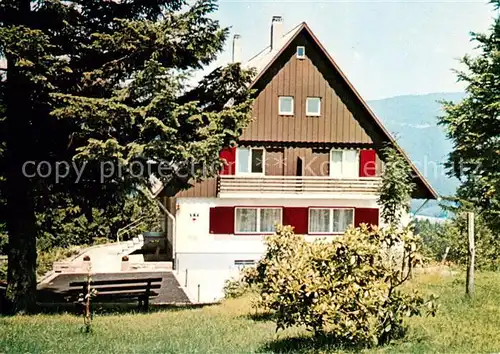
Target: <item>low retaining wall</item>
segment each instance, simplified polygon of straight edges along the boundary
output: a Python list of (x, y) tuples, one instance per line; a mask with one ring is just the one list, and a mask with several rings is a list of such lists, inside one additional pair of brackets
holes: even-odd
[(88, 270), (89, 262), (80, 261), (82, 262), (74, 261), (60, 261), (58, 262), (54, 262), (53, 267), (53, 271), (56, 273), (78, 273), (87, 272)]

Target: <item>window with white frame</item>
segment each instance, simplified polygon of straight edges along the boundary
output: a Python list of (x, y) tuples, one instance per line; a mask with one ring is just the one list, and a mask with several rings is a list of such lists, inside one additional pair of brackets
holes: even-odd
[(264, 174), (264, 167), (265, 163), (264, 156), (264, 148), (236, 148), (236, 174)]
[(322, 234), (343, 233), (348, 227), (354, 223), (354, 209), (334, 208), (309, 208), (309, 234)]
[(235, 233), (273, 233), (275, 229), (275, 224), (282, 224), (282, 208), (239, 208), (235, 208)]
[(306, 102), (306, 115), (309, 116), (320, 116), (321, 112), (321, 98), (319, 97), (307, 97)]
[(359, 150), (334, 150), (336, 149), (330, 151), (330, 176), (336, 178), (359, 178)]
[(302, 59), (306, 58), (305, 57), (305, 47), (303, 46), (297, 46), (297, 50), (296, 54), (297, 58)]
[(282, 115), (293, 115), (294, 113), (294, 97), (290, 96), (279, 96), (279, 114)]

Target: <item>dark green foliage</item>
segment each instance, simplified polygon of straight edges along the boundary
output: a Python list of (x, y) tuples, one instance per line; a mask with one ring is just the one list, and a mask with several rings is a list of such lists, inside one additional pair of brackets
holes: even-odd
[(475, 267), (481, 270), (500, 270), (500, 239), (497, 232), (492, 232), (482, 214), (469, 203), (462, 203), (454, 207), (447, 206), (454, 214), (453, 218), (446, 222), (441, 224), (435, 224), (428, 221), (418, 221), (416, 224), (416, 230), (422, 238), (423, 242), (423, 254), (433, 260), (437, 261), (441, 261), (447, 247), (450, 248), (446, 260), (452, 263), (464, 267), (467, 265), (468, 256), (467, 221), (466, 211), (475, 211), (475, 250), (476, 254)]
[(160, 211), (154, 200), (150, 200), (138, 193), (126, 197), (120, 205), (111, 205), (104, 209), (92, 208), (91, 220), (82, 213), (80, 207), (67, 203), (59, 198), (55, 199), (52, 206), (41, 213), (37, 213), (37, 224), (39, 232), (37, 239), (37, 250), (46, 251), (54, 247), (61, 247), (66, 248), (74, 245), (95, 244), (96, 239), (105, 239), (109, 242), (116, 241), (118, 231), (122, 228), (140, 218), (144, 221), (128, 233), (120, 232), (121, 240), (130, 238), (144, 231), (157, 231), (160, 226)]
[(7, 263), (0, 262), (0, 280), (5, 281), (7, 278)]
[(48, 272), (52, 270), (54, 262), (65, 260), (69, 258), (77, 255), (86, 245), (82, 245), (81, 247), (75, 246), (63, 248), (61, 247), (54, 247), (50, 249), (37, 251), (37, 276), (39, 277), (43, 276)]
[(0, 233), (0, 255), (7, 255), (8, 249), (8, 236), (5, 234)]
[[(426, 257), (430, 261), (434, 261), (438, 262), (442, 260), (447, 247), (451, 247), (450, 242), (445, 232), (451, 227), (451, 222), (441, 223), (434, 222), (427, 220), (415, 220), (415, 232), (421, 237), (423, 246), (422, 247), (422, 255)], [(448, 253), (447, 259), (450, 260)]]
[[(498, 120), (500, 113), (500, 58), (498, 54), (500, 50), (500, 16), (497, 16), (489, 31), (484, 34), (472, 33), (472, 39), (477, 45), (479, 52), (477, 56), (465, 55), (461, 62), (466, 66), (466, 71), (457, 71), (458, 80), (466, 84), (466, 96), (460, 103), (444, 102), (445, 115), (440, 118), (440, 124), (446, 128), (447, 135), (453, 144), (453, 150), (450, 154), (446, 166), (450, 175), (457, 177), (462, 183), (458, 190), (457, 195), (460, 199), (471, 201), (483, 214), (484, 221), (488, 223), (492, 230), (500, 230), (500, 201), (499, 197), (500, 187), (500, 125)], [(500, 0), (492, 0), (497, 9), (500, 5)]]
[(384, 171), (382, 175), (382, 183), (379, 192), (378, 202), (381, 206), (381, 216), (385, 223), (393, 227), (399, 227), (402, 215), (410, 210), (411, 195), (415, 185), (412, 181), (412, 172), (411, 168), (405, 159), (393, 147), (389, 145), (382, 149), (382, 153), (384, 157)]
[[(219, 151), (236, 140), (249, 119), (252, 102), (247, 86), (254, 73), (242, 70), (237, 64), (217, 69), (194, 87), (188, 87), (188, 79), (193, 72), (211, 63), (222, 49), (228, 33), (211, 15), (218, 8), (214, 0), (201, 0), (189, 3), (181, 0), (79, 1), (37, 1), (21, 0), (0, 2), (0, 54), (7, 59), (7, 74), (0, 82), (0, 106), (6, 118), (0, 117), (0, 146), (3, 150), (0, 166), (0, 176), (5, 177), (0, 196), (6, 198), (5, 218), (10, 239), (9, 296), (16, 312), (32, 308), (34, 303), (36, 255), (36, 238), (40, 232), (37, 222), (45, 225), (43, 231), (53, 236), (67, 232), (67, 220), (75, 221), (78, 239), (69, 242), (82, 242), (116, 230), (122, 223), (115, 220), (101, 226), (102, 220), (114, 217), (121, 213), (127, 198), (136, 188), (149, 188), (152, 172), (174, 193), (203, 176), (212, 176), (220, 166)], [(28, 178), (21, 172), (25, 161), (46, 161), (54, 167), (60, 161), (73, 164), (83, 172), (81, 176), (71, 167), (65, 177), (57, 181), (53, 175), (48, 178)], [(113, 164), (114, 172), (102, 179), (104, 163)], [(49, 240), (48, 244), (63, 244), (67, 241)], [(80, 231), (86, 228), (90, 232), (86, 236)], [(233, 105), (224, 105), (231, 100)]]

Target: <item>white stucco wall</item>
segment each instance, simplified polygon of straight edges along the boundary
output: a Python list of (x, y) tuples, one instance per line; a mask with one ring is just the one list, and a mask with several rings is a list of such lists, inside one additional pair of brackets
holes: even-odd
[[(264, 236), (260, 235), (226, 235), (209, 233), (209, 222), (210, 208), (217, 206), (242, 206), (313, 207), (343, 207), (378, 208), (375, 198), (369, 199), (275, 199), (190, 198), (179, 198), (177, 202), (176, 219), (176, 265), (181, 269), (189, 268), (196, 269), (226, 269), (234, 267), (234, 260), (257, 260), (265, 253)], [(308, 241), (322, 236), (307, 236)]]
[[(265, 252), (264, 237), (260, 235), (225, 235), (209, 233), (209, 222), (210, 208), (217, 206), (249, 206), (320, 207), (340, 207), (379, 208), (375, 198), (369, 199), (365, 198), (355, 199), (262, 199), (252, 198), (248, 199), (218, 198), (181, 198), (177, 199), (176, 222), (176, 275), (182, 285), (186, 285), (186, 291), (193, 302), (213, 302), (223, 298), (223, 288), (225, 281), (236, 277), (241, 267), (235, 266), (235, 260), (251, 260), (258, 261)], [(306, 235), (306, 239), (311, 241), (324, 236)], [(404, 218), (404, 223), (408, 222), (410, 215), (406, 214)], [(380, 219), (378, 224), (382, 224)]]

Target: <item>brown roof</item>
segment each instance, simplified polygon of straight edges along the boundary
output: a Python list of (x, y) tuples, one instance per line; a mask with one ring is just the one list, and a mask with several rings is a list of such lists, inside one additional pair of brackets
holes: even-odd
[(280, 49), (271, 50), (271, 48), (267, 47), (257, 55), (244, 65), (247, 67), (255, 67), (258, 74), (250, 86), (251, 89), (259, 81), (269, 68), (271, 68), (278, 58), (299, 34), (305, 31), (310, 36), (326, 57), (332, 68), (341, 78), (344, 82), (352, 95), (359, 105), (373, 121), (380, 132), (402, 155), (409, 164), (416, 176), (417, 182), (425, 191), (425, 195), (430, 199), (439, 199), (438, 195), (429, 183), (416, 167), (407, 155), (383, 125), (380, 120), (370, 108), (347, 78), (339, 67), (305, 22), (299, 25), (283, 36)]

